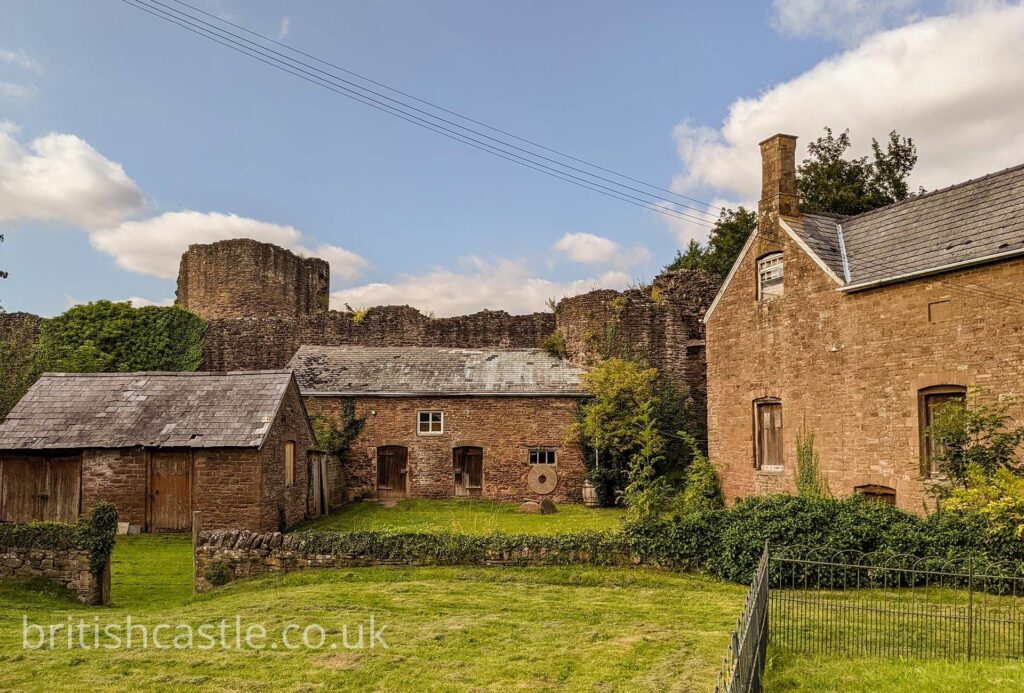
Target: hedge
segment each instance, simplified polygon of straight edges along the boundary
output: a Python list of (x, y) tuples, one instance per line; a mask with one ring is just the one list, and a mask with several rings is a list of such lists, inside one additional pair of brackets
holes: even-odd
[(99, 502), (91, 510), (89, 515), (72, 524), (53, 522), (19, 523), (0, 523), (0, 550), (11, 548), (33, 548), (60, 551), (83, 550), (89, 552), (91, 573), (100, 578), (109, 561), (116, 541), (117, 529), (117, 513), (114, 505), (108, 502)]

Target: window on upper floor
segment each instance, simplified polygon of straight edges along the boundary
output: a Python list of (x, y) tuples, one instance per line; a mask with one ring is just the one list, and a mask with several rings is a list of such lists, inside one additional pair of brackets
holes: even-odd
[(439, 435), (443, 433), (444, 429), (444, 416), (442, 411), (419, 411), (417, 415), (417, 435)]
[(780, 251), (765, 256), (757, 260), (757, 300), (769, 299), (783, 294), (783, 284), (784, 272), (783, 255)]

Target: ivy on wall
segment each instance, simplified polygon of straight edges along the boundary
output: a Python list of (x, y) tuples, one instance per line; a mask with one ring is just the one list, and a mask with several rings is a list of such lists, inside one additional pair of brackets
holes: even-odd
[(116, 541), (118, 518), (114, 505), (103, 500), (95, 505), (87, 516), (83, 516), (76, 524), (53, 522), (23, 523), (0, 523), (0, 550), (8, 548), (22, 548), (60, 551), (81, 550), (89, 552), (91, 573), (100, 578), (109, 562)]
[(57, 317), (41, 321), (37, 339), (33, 330), (15, 330), (0, 342), (0, 416), (5, 416), (41, 374), (47, 372), (194, 371), (201, 365), (206, 324), (201, 318), (182, 308), (152, 306), (135, 308), (126, 302), (98, 301), (74, 307)]

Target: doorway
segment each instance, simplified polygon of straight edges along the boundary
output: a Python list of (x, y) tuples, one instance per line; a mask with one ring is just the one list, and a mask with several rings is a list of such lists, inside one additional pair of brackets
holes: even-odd
[(382, 446), (377, 449), (377, 492), (378, 498), (407, 498), (407, 448), (400, 446)]
[(483, 457), (483, 448), (474, 446), (462, 446), (453, 449), (453, 464), (455, 497), (478, 497), (482, 495)]
[(181, 532), (191, 530), (191, 480), (192, 460), (191, 453), (153, 451), (151, 455), (150, 488), (150, 532)]

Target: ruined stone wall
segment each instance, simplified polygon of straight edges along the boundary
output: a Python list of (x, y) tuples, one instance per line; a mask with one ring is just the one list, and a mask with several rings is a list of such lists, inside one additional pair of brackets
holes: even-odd
[[(528, 451), (531, 447), (556, 449), (556, 470), (559, 476), (558, 486), (549, 497), (556, 502), (581, 502), (584, 465), (578, 445), (565, 441), (566, 430), (576, 421), (577, 399), (568, 397), (360, 397), (355, 399), (357, 417), (365, 418), (365, 424), (353, 443), (344, 464), (350, 498), (376, 495), (376, 451), (379, 446), (396, 445), (408, 448), (407, 492), (409, 497), (441, 498), (454, 496), (453, 448), (461, 446), (474, 446), (483, 448), (483, 498), (507, 501), (541, 499), (529, 490), (526, 479), (529, 470)], [(345, 398), (308, 397), (306, 401), (310, 415), (339, 419)], [(444, 413), (444, 433), (440, 435), (416, 435), (417, 411), (438, 410)]]
[(77, 550), (10, 547), (0, 550), (0, 579), (45, 578), (69, 590), (79, 602), (89, 605), (104, 605), (109, 603), (110, 587), (109, 563), (100, 580), (91, 571), (89, 550)]
[(181, 256), (176, 303), (207, 319), (230, 317), (267, 315), (296, 318), (327, 310), (329, 287), (329, 264), (319, 258), (303, 258), (281, 247), (248, 239), (233, 239), (207, 244), (194, 244)]

